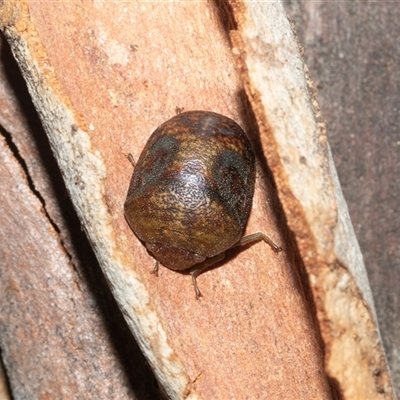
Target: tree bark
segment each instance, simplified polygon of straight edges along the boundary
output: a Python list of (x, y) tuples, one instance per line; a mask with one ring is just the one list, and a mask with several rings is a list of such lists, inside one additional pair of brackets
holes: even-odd
[[(171, 399), (284, 398), (392, 398), (393, 394), (375, 319), (372, 298), (361, 258), (336, 176), (314, 93), (281, 3), (212, 3), (79, 3), (15, 1), (3, 3), (1, 25), (24, 76), (82, 226), (89, 239), (112, 292), (128, 325), (166, 394)], [(149, 273), (154, 261), (128, 227), (122, 209), (132, 169), (125, 155), (130, 152), (136, 160), (150, 133), (163, 122), (174, 115), (176, 108), (213, 110), (233, 118), (246, 128), (259, 158), (255, 198), (246, 233), (264, 231), (285, 249), (277, 256), (262, 242), (243, 250), (234, 249), (220, 267), (207, 272), (198, 279), (204, 298), (196, 302), (189, 276), (163, 268), (158, 278)], [(46, 282), (33, 281), (32, 288), (54, 283), (54, 287), (26, 293), (29, 299), (42, 292), (59, 293), (58, 303), (38, 297), (36, 306), (23, 312), (22, 321), (36, 321), (26, 326), (29, 333), (48, 323), (44, 316), (64, 327), (81, 326), (81, 321), (69, 322), (65, 315), (78, 317), (83, 303), (75, 293), (73, 268), (56, 279), (58, 257), (54, 261), (60, 233), (35, 219), (41, 216), (43, 206), (18, 184), (25, 177), (7, 161), (5, 175), (10, 174), (12, 181), (4, 186), (14, 188), (3, 199), (11, 219), (5, 254), (22, 235), (12, 225), (18, 215), (29, 215), (31, 245), (22, 265), (41, 257), (48, 261)], [(49, 347), (66, 351), (65, 365), (46, 378), (52, 382), (63, 371), (69, 391), (78, 388), (74, 362), (86, 370), (83, 359), (72, 357), (83, 332), (97, 333), (97, 324), (89, 323), (94, 328), (79, 328), (75, 340), (60, 340), (63, 335), (48, 334)], [(18, 375), (25, 376), (30, 367), (26, 360), (13, 378), (13, 361), (6, 357), (11, 386)], [(16, 281), (18, 295), (25, 277), (11, 278), (12, 268), (5, 284)], [(46, 237), (43, 250), (33, 245)], [(108, 376), (101, 391), (110, 390)], [(88, 280), (96, 289), (97, 281), (90, 275)], [(5, 161), (12, 157), (4, 146)], [(2, 346), (12, 347), (11, 336)], [(52, 315), (54, 307), (61, 315)]]
[(55, 398), (59, 399), (88, 398), (104, 398), (107, 393), (121, 399), (157, 398), (158, 392), (154, 378), (145, 363), (144, 358), (132, 337), (104, 279), (92, 250), (82, 230), (65, 189), (64, 183), (15, 61), (2, 35), (0, 45), (1, 56), (0, 71), (0, 139), (1, 144), (0, 185), (0, 207), (2, 218), (0, 237), (0, 347), (12, 393), (14, 399)]
[(399, 134), (400, 114), (398, 110), (400, 71), (396, 67), (400, 62), (400, 51), (397, 42), (397, 33), (400, 28), (400, 7), (392, 3), (342, 3), (338, 4), (296, 1), (286, 1), (287, 11), (296, 24), (296, 29), (305, 51), (305, 59), (318, 90), (318, 100), (328, 127), (327, 133), (343, 191), (365, 262), (375, 303), (378, 320), (396, 391), (400, 394), (400, 312), (399, 301), (400, 271), (399, 267), (400, 253), (398, 238), (400, 231), (400, 215), (397, 211), (400, 194), (400, 138)]

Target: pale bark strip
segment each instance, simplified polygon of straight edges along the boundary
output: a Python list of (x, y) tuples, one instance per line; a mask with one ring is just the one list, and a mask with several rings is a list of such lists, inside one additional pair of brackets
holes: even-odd
[(394, 394), (379, 334), (372, 297), (365, 268), (332, 160), (323, 122), (316, 101), (315, 94), (294, 35), (281, 3), (249, 2), (232, 2), (238, 23), (238, 30), (232, 37), (246, 89), (261, 129), (262, 141), (277, 183), (281, 201), (286, 213), (289, 225), (295, 234), (303, 260), (307, 268), (317, 307), (320, 324), (326, 346), (326, 368), (330, 375), (337, 380), (346, 398), (393, 398)]

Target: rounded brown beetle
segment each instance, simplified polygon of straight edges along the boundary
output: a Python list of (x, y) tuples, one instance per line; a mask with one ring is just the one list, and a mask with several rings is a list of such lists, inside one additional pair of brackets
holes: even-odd
[(239, 125), (229, 118), (213, 112), (197, 111), (189, 111), (177, 115), (161, 125), (150, 137), (134, 169), (124, 207), (126, 219), (135, 233), (145, 244), (156, 260), (154, 272), (158, 272), (158, 262), (172, 270), (185, 270), (196, 266), (191, 273), (197, 298), (201, 296), (195, 278), (203, 271), (224, 258), (224, 253), (227, 249), (262, 239), (268, 243), (275, 252), (282, 250), (261, 232), (242, 237), (251, 207), (254, 189), (255, 175), (255, 157), (249, 140)]

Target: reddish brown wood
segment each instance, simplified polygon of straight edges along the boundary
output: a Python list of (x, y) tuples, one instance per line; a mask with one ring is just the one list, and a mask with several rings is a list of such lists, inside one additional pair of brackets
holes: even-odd
[(53, 399), (92, 398), (105, 398), (106, 394), (119, 399), (145, 399), (159, 397), (154, 380), (111, 295), (89, 244), (81, 228), (66, 192), (60, 173), (50, 150), (46, 137), (31, 103), (24, 83), (4, 37), (0, 35), (0, 140), (0, 212), (2, 216), (0, 234), (0, 346), (6, 372), (14, 398), (49, 398)]

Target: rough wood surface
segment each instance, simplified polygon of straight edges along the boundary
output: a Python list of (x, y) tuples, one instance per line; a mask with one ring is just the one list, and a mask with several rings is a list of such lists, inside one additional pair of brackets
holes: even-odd
[(305, 51), (306, 62), (318, 89), (318, 100), (328, 128), (327, 133), (340, 180), (364, 259), (370, 281), (381, 333), (397, 393), (400, 394), (400, 270), (399, 266), (400, 254), (398, 239), (400, 232), (400, 215), (398, 209), (400, 194), (400, 114), (399, 109), (400, 57), (397, 35), (400, 28), (400, 6), (393, 3), (356, 3), (344, 2), (339, 4), (302, 1), (286, 1), (287, 11), (296, 23), (296, 29)]
[[(340, 228), (348, 228), (347, 214), (340, 214), (340, 223), (335, 225), (337, 201), (341, 201), (322, 126), (309, 103), (295, 102), (308, 94), (303, 69), (289, 26), (279, 3), (263, 11), (264, 25), (284, 36), (293, 52), (288, 59), (298, 63), (295, 68), (287, 67), (288, 77), (294, 74), (302, 86), (290, 88), (293, 102), (308, 116), (295, 122), (301, 130), (311, 128), (310, 146), (300, 158), (294, 148), (292, 154), (282, 154), (274, 141), (280, 125), (269, 116), (271, 112), (283, 118), (290, 116), (284, 108), (269, 109), (266, 117), (254, 93), (261, 88), (249, 89), (244, 54), (251, 53), (256, 30), (246, 32), (246, 9), (236, 9), (240, 36), (234, 34), (236, 61), (232, 54), (227, 30), (235, 27), (228, 5), (221, 9), (209, 2), (153, 3), (81, 3), (8, 1), (0, 9), (5, 33), (24, 75), (81, 222), (95, 251), (114, 295), (131, 329), (168, 396), (174, 399), (189, 398), (219, 399), (236, 398), (331, 398), (336, 396), (339, 385), (348, 398), (354, 398), (354, 391), (364, 386), (363, 392), (389, 398), (391, 390), (374, 320), (372, 301), (362, 267), (356, 274), (352, 268), (359, 255), (349, 230), (340, 237), (349, 235), (352, 246), (337, 248)], [(153, 260), (128, 228), (121, 210), (132, 170), (124, 155), (129, 152), (137, 158), (150, 133), (163, 121), (174, 115), (176, 107), (212, 110), (233, 117), (249, 132), (258, 156), (258, 175), (255, 200), (247, 232), (263, 230), (286, 249), (277, 256), (262, 242), (242, 251), (234, 250), (220, 267), (206, 273), (198, 279), (204, 298), (196, 302), (189, 276), (162, 269), (158, 278), (149, 274)], [(291, 193), (307, 166), (315, 172), (322, 165), (325, 174), (315, 174), (306, 188), (315, 190), (305, 204), (301, 193)], [(279, 64), (265, 49), (257, 49), (268, 58), (262, 60), (261, 76)], [(280, 206), (266, 161), (266, 154), (271, 162), (284, 210)], [(324, 346), (316, 318), (317, 314), (328, 351), (326, 364), (330, 377), (324, 371)], [(246, 100), (241, 79), (245, 82), (256, 115), (255, 119)], [(297, 156), (292, 174), (279, 165)], [(300, 253), (309, 270), (311, 286), (316, 297), (317, 313)], [(338, 299), (349, 309), (340, 326)], [(352, 358), (350, 371), (343, 363), (344, 348)], [(355, 383), (355, 367), (359, 367), (360, 377)], [(370, 375), (377, 365), (380, 369), (378, 376)], [(362, 345), (356, 345), (354, 337), (361, 337)], [(284, 211), (289, 225), (296, 237), (287, 229)], [(338, 341), (329, 337), (340, 333)], [(278, 82), (272, 74), (268, 80)]]
[[(282, 11), (282, 3), (273, 4), (232, 1), (238, 23), (238, 30), (231, 33), (241, 68), (243, 80), (259, 126), (264, 150), (277, 182), (278, 192), (290, 226), (296, 237), (302, 259), (306, 266), (317, 307), (318, 317), (326, 346), (326, 368), (329, 374), (339, 381), (344, 398), (393, 398), (394, 395), (377, 324), (372, 296), (366, 272), (327, 143), (326, 128), (319, 111), (312, 82), (309, 78), (290, 31), (289, 22)], [(271, 18), (263, 18), (268, 14)]]
[(130, 399), (159, 398), (154, 378), (149, 370), (137, 345), (130, 334), (105, 282), (90, 246), (81, 230), (44, 132), (40, 124), (17, 66), (3, 36), (0, 36), (0, 136), (1, 140), (0, 187), (0, 211), (2, 216), (0, 234), (0, 347), (13, 397), (17, 399), (40, 399), (104, 398), (106, 393), (117, 399)]

